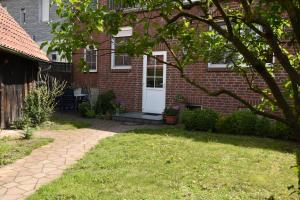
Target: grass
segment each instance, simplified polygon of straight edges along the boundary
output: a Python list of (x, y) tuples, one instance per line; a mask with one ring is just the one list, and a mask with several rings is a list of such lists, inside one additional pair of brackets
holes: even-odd
[(18, 159), (19, 159), (28, 155), (35, 149), (42, 146), (47, 144), (53, 141), (53, 139), (47, 138), (33, 138), (29, 140), (5, 137), (5, 138), (0, 139), (0, 167), (12, 163)]
[(39, 189), (33, 196), (29, 197), (30, 200), (51, 199), (93, 200), (97, 199), (106, 200), (165, 199), (191, 199), (204, 200), (211, 199), (215, 200), (232, 199), (264, 199), (272, 197), (276, 199), (292, 199), (297, 197), (288, 196), (291, 192), (286, 187), (297, 184), (297, 176), (291, 167), (295, 164), (295, 152), (298, 147), (296, 144), (287, 142), (261, 138), (194, 132), (188, 132), (178, 129), (168, 128), (156, 130), (138, 130), (103, 140), (73, 167), (67, 170), (61, 178)]
[(66, 115), (62, 115), (56, 114), (48, 121), (42, 124), (39, 128), (39, 129), (46, 130), (72, 130), (77, 129), (86, 128), (91, 126), (91, 123), (90, 123), (85, 120), (76, 119)]

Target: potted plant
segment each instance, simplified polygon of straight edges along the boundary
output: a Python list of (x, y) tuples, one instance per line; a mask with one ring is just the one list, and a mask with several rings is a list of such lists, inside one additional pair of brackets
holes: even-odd
[(173, 125), (177, 123), (178, 113), (179, 112), (178, 109), (171, 107), (167, 107), (164, 111), (164, 119), (166, 124)]
[(115, 110), (115, 115), (118, 116), (123, 113), (124, 113), (126, 109), (124, 105), (123, 104), (123, 100), (120, 98), (118, 98), (114, 100), (113, 105), (113, 106)]

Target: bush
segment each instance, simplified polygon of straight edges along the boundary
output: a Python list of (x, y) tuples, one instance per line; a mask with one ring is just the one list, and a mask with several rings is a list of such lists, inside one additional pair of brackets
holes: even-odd
[(208, 131), (214, 131), (216, 128), (216, 124), (217, 122), (219, 117), (217, 113), (214, 111), (210, 109), (202, 109), (204, 110), (199, 109), (191, 110), (186, 109), (181, 112), (181, 116), (180, 117), (182, 122), (187, 130), (191, 130)]
[(194, 115), (194, 111), (187, 109), (185, 109), (181, 111), (180, 114), (180, 121), (183, 125), (184, 123), (185, 129), (190, 130), (192, 130), (194, 126), (194, 122), (193, 119)]
[(281, 122), (276, 121), (275, 123), (274, 121), (270, 129), (270, 136), (268, 137), (275, 138), (289, 140), (294, 140), (295, 138), (291, 130), (288, 126)]
[(96, 114), (100, 114), (113, 113), (115, 109), (114, 106), (114, 102), (116, 98), (116, 97), (113, 91), (111, 90), (110, 90), (98, 96), (98, 98), (95, 106), (95, 110)]
[(85, 115), (87, 118), (95, 118), (96, 116), (95, 110), (88, 110)]
[(41, 77), (38, 85), (32, 90), (29, 93), (25, 98), (24, 102), (23, 117), (24, 119), (28, 119), (30, 123), (30, 126), (36, 127), (37, 126), (49, 119), (52, 114), (53, 114), (56, 104), (56, 98), (61, 95), (64, 89), (66, 84), (65, 82), (61, 82), (54, 78), (48, 76), (45, 76)]
[(11, 128), (16, 129), (23, 130), (25, 128), (26, 124), (28, 124), (27, 120), (26, 122), (23, 118), (21, 119), (16, 120), (12, 123)]
[(169, 116), (177, 116), (179, 112), (179, 110), (172, 107), (167, 107), (166, 109), (165, 107), (164, 114), (164, 115)]
[(249, 111), (238, 111), (230, 115), (226, 116), (224, 116), (218, 123), (217, 128), (219, 132), (227, 133), (231, 134), (250, 135), (255, 135), (257, 116), (251, 112)]
[(78, 111), (81, 116), (85, 116), (85, 115), (91, 108), (91, 107), (90, 103), (86, 102), (79, 104), (78, 109)]
[(217, 124), (217, 131), (221, 133), (235, 134), (242, 135), (252, 135), (277, 139), (294, 140), (295, 138), (292, 133), (291, 129), (286, 125), (280, 122), (270, 120), (264, 117), (259, 117), (249, 111), (238, 111), (230, 115), (225, 116), (220, 119)]
[(26, 127), (25, 130), (24, 135), (24, 139), (28, 140), (32, 138), (33, 134), (33, 130), (29, 127)]
[(263, 117), (257, 117), (257, 118), (255, 126), (255, 135), (263, 137), (270, 137), (272, 136), (272, 132), (271, 131), (272, 124), (271, 120), (268, 119)]
[(78, 111), (82, 117), (92, 118), (96, 117), (96, 115), (95, 111), (90, 103), (86, 102), (82, 103), (78, 106)]

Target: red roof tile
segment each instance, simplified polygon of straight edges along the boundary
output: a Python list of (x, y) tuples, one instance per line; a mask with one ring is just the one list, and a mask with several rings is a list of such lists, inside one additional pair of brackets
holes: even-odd
[(0, 4), (0, 49), (3, 49), (7, 51), (12, 51), (12, 52), (21, 54), (36, 60), (45, 61), (49, 62), (49, 60), (45, 53), (41, 50), (38, 44), (32, 40), (32, 39), (26, 32), (14, 19)]

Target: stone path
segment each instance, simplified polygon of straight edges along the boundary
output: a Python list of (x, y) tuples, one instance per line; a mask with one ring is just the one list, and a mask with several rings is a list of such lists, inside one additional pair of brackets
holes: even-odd
[(41, 186), (59, 177), (63, 172), (63, 170), (67, 168), (78, 160), (88, 151), (102, 139), (108, 137), (112, 136), (118, 132), (122, 132), (143, 127), (140, 125), (126, 125), (118, 123), (118, 122), (95, 120), (91, 128), (63, 131), (44, 131), (36, 133), (36, 135), (44, 137), (51, 137), (55, 139), (54, 142), (35, 150), (28, 156), (2, 168), (0, 168), (0, 200), (14, 200), (25, 199)]

